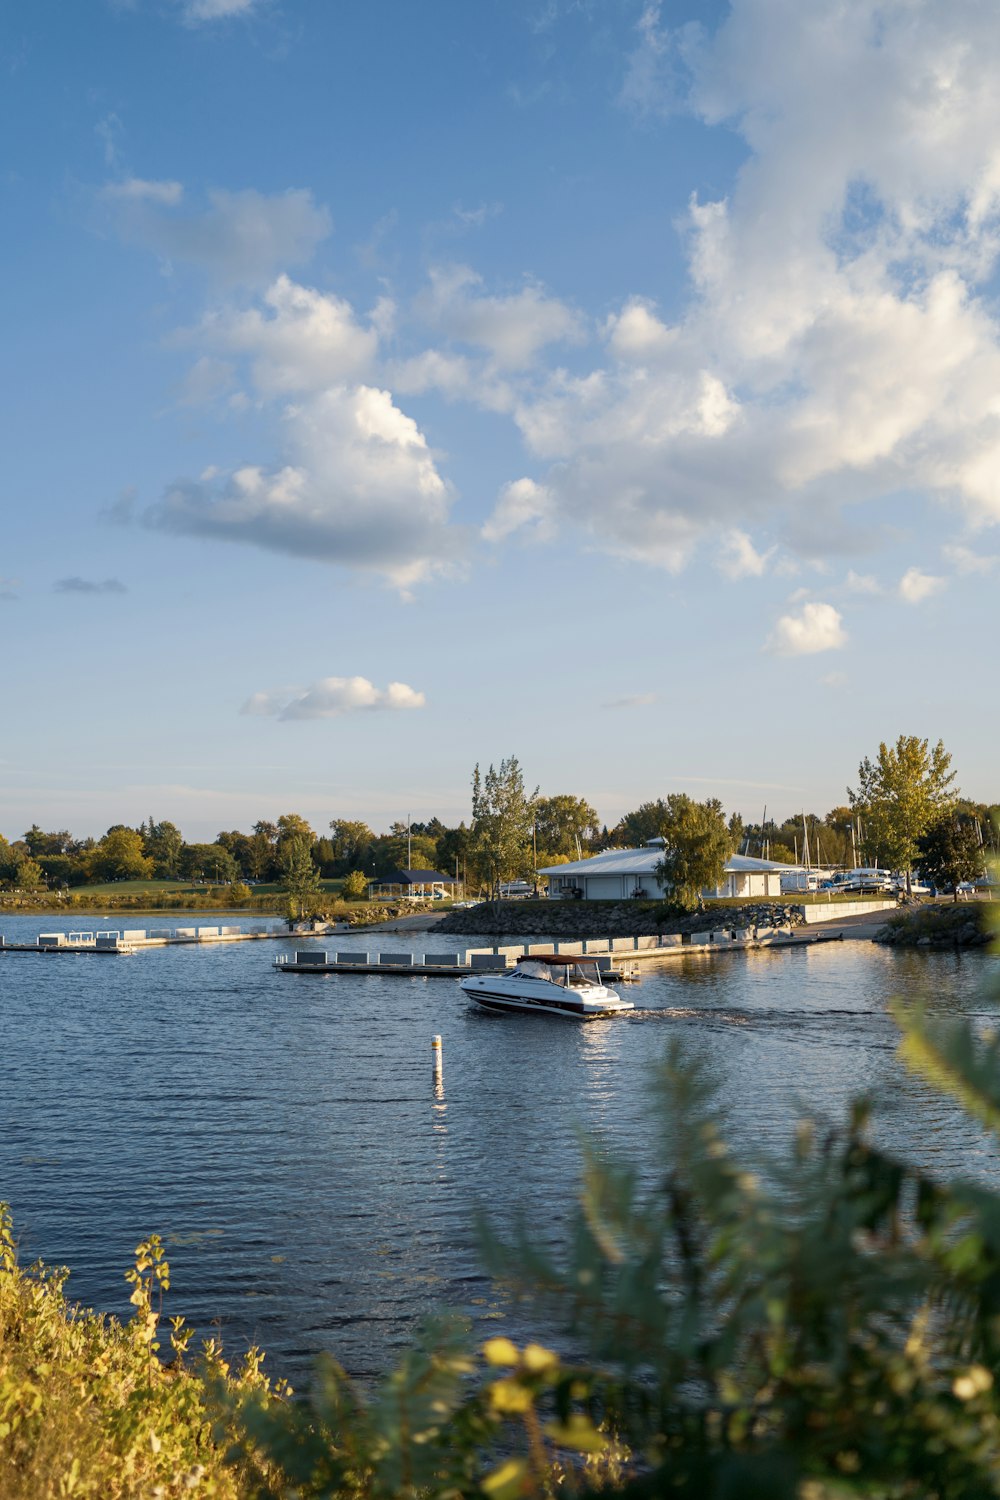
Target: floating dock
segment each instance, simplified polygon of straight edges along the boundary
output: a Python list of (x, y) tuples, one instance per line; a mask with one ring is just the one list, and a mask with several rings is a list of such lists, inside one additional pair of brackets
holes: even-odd
[(339, 951), (333, 955), (318, 949), (300, 949), (276, 955), (272, 965), (282, 973), (307, 974), (366, 974), (453, 978), (478, 973), (509, 971), (520, 957), (556, 953), (595, 960), (603, 978), (623, 982), (640, 978), (640, 962), (782, 947), (804, 947), (842, 939), (843, 933), (794, 936), (791, 928), (773, 928), (757, 933), (732, 931), (664, 937), (658, 941), (638, 938), (502, 946), (448, 953), (426, 953), (419, 957), (411, 953), (391, 952)]
[[(332, 956), (322, 950), (298, 950), (275, 956), (273, 966), (281, 972), (301, 974), (322, 974), (341, 973), (453, 978), (480, 973), (505, 972), (514, 966), (507, 953), (490, 950), (468, 950), (463, 953), (433, 953), (417, 957), (410, 953), (339, 952)], [(625, 981), (638, 976), (637, 966), (612, 959), (609, 953), (596, 957), (602, 978)], [(537, 951), (553, 952), (551, 944)]]
[(232, 926), (199, 927), (56, 932), (40, 934), (33, 943), (11, 943), (0, 935), (0, 953), (38, 953), (72, 955), (99, 953), (129, 955), (146, 948), (180, 945), (213, 944), (282, 939), (288, 941), (289, 932), (261, 926), (248, 931)]

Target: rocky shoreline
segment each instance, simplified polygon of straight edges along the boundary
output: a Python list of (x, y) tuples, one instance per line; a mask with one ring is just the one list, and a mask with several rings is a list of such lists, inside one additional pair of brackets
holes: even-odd
[(999, 903), (982, 901), (937, 903), (905, 908), (890, 916), (885, 925), (874, 934), (873, 941), (886, 945), (922, 949), (984, 948), (990, 945), (997, 932)]
[(804, 920), (800, 907), (760, 901), (737, 906), (716, 907), (701, 912), (681, 914), (662, 903), (635, 901), (527, 901), (483, 902), (474, 907), (450, 911), (435, 927), (436, 933), (453, 933), (488, 938), (498, 941), (508, 938), (548, 938), (571, 941), (591, 938), (681, 934), (691, 932), (800, 925)]

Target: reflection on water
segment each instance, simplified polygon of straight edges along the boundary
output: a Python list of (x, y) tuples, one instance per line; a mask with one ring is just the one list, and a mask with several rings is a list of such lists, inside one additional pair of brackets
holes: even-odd
[[(674, 1036), (716, 1079), (731, 1136), (745, 1148), (761, 1152), (785, 1142), (798, 1107), (838, 1119), (848, 1097), (866, 1091), (877, 1102), (877, 1131), (887, 1144), (940, 1170), (994, 1175), (989, 1145), (899, 1067), (886, 1001), (893, 994), (926, 995), (932, 1010), (995, 1017), (997, 1003), (982, 996), (981, 978), (997, 961), (982, 956), (900, 954), (857, 942), (796, 950), (671, 961), (629, 989), (636, 1012), (582, 1026), (542, 1017), (496, 1016), (471, 1010), (455, 981), (370, 976), (287, 976), (271, 970), (272, 945), (152, 950), (129, 958), (0, 956), (5, 1038), (0, 1064), (0, 1196), (11, 1200), (24, 1254), (72, 1265), (71, 1291), (83, 1301), (124, 1314), (128, 1309), (124, 1275), (137, 1241), (153, 1230), (165, 1236), (174, 1268), (172, 1302), (204, 1331), (217, 1319), (230, 1346), (257, 1339), (269, 1352), (271, 1367), (293, 1373), (320, 1348), (329, 1348), (356, 1374), (381, 1369), (421, 1316), (445, 1303), (491, 1319), (500, 1313), (492, 1289), (480, 1274), (472, 1224), (477, 1204), (507, 1225), (521, 1207), (546, 1242), (559, 1238), (577, 1184), (581, 1126), (652, 1173), (657, 1134), (649, 1126), (651, 1066)], [(59, 926), (50, 918), (2, 924), (10, 941)], [(441, 1068), (434, 1065), (433, 1036), (442, 1036)]]

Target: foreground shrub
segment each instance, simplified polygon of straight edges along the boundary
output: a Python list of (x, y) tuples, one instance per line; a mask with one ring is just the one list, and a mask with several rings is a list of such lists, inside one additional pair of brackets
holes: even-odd
[(111, 1500), (127, 1497), (209, 1496), (229, 1500), (260, 1493), (269, 1475), (247, 1448), (238, 1465), (225, 1461), (226, 1447), (215, 1441), (209, 1413), (220, 1398), (236, 1418), (250, 1396), (261, 1410), (279, 1395), (262, 1374), (260, 1353), (251, 1350), (240, 1370), (232, 1374), (215, 1343), (205, 1344), (197, 1372), (185, 1363), (191, 1333), (178, 1318), (170, 1323), (171, 1362), (161, 1362), (159, 1300), (169, 1285), (169, 1270), (156, 1236), (138, 1247), (131, 1280), (134, 1315), (126, 1324), (73, 1306), (65, 1297), (66, 1269), (18, 1266), (8, 1207), (0, 1204), (0, 1494), (4, 1500), (47, 1500), (69, 1496)]

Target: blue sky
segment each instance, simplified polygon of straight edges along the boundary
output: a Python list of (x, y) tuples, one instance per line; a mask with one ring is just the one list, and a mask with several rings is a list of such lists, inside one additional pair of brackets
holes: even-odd
[(467, 818), (471, 767), (517, 754), (531, 787), (586, 796), (608, 824), (641, 801), (681, 789), (752, 816), (840, 804), (862, 757), (901, 733), (943, 738), (967, 794), (996, 801), (997, 705), (990, 686), (1000, 554), (1000, 357), (995, 280), (1000, 243), (1000, 31), (986, 2), (737, 0), (730, 6), (636, 0), (478, 0), (415, 6), (407, 0), (13, 0), (0, 20), (4, 446), (0, 617), (5, 643), (0, 831), (18, 837), (31, 822), (98, 836), (113, 821), (171, 818), (193, 839), (294, 810), (311, 819)]

